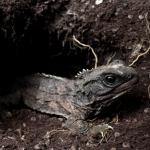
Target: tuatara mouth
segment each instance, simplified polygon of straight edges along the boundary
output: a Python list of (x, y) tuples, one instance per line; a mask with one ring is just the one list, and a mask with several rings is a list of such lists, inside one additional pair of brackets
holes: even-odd
[(113, 95), (114, 94), (116, 95), (112, 98), (114, 99), (120, 96), (129, 91), (136, 85), (138, 81), (138, 77), (133, 77), (132, 79), (127, 82), (124, 83), (119, 86), (112, 91)]
[(138, 77), (133, 77), (132, 79), (127, 82), (124, 83), (117, 87), (111, 91), (106, 95), (105, 95), (98, 97), (97, 101), (95, 101), (95, 103), (93, 103), (93, 107), (95, 104), (96, 103), (99, 103), (99, 105), (103, 105), (105, 108), (105, 104), (110, 103), (112, 101), (117, 100), (117, 98), (123, 95), (128, 92), (136, 85), (138, 81)]

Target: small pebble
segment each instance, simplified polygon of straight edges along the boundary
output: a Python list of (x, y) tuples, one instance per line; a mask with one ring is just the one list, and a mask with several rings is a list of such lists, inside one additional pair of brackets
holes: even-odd
[(36, 144), (34, 147), (35, 150), (37, 150), (41, 149), (39, 145), (40, 144)]
[(113, 147), (109, 150), (117, 150), (115, 149), (117, 148)]
[(23, 123), (22, 126), (25, 127), (26, 127), (26, 123)]
[(36, 121), (36, 117), (31, 117), (30, 121), (31, 120), (32, 121)]
[(96, 7), (93, 5), (90, 7), (94, 9)]
[(133, 18), (133, 15), (128, 15), (128, 18), (131, 19)]
[(22, 141), (26, 140), (25, 139), (25, 135), (22, 135), (21, 138)]
[(71, 150), (76, 150), (76, 148), (73, 144), (70, 149)]
[(7, 131), (10, 132), (13, 130), (10, 128), (8, 128)]
[(131, 121), (135, 123), (136, 121), (137, 123), (137, 119), (135, 118)]
[(7, 113), (6, 111), (6, 116), (7, 118), (11, 118), (12, 117), (12, 113), (8, 111)]
[(91, 142), (87, 142), (86, 145), (88, 147), (93, 147), (94, 144)]
[(114, 135), (115, 137), (119, 137), (120, 135), (120, 133), (119, 132), (115, 132)]
[(0, 148), (0, 150), (4, 150), (5, 146), (3, 144)]
[(89, 5), (89, 1), (86, 1), (85, 5)]
[(149, 134), (145, 134), (144, 137), (149, 137)]
[(145, 108), (144, 111), (144, 113), (149, 113), (150, 112), (150, 108)]
[(143, 15), (139, 15), (139, 19), (141, 20), (145, 18), (144, 17)]
[(114, 33), (118, 31), (120, 29), (118, 28), (112, 28), (112, 32)]
[(64, 119), (62, 118), (58, 118), (58, 120), (62, 122)]
[(126, 118), (125, 122), (130, 123), (132, 121), (127, 119)]
[(125, 148), (130, 148), (130, 143), (126, 142), (124, 142), (123, 144), (122, 142), (122, 147)]
[(96, 0), (95, 3), (97, 5), (101, 4), (102, 2), (103, 4), (103, 0)]
[(144, 67), (141, 67), (142, 70), (146, 70), (148, 68)]

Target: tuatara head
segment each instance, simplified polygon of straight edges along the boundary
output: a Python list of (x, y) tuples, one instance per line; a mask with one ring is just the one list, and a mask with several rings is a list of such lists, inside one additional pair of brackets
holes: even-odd
[(77, 92), (77, 99), (76, 104), (82, 107), (89, 108), (93, 107), (92, 106), (92, 104), (93, 106), (95, 110), (95, 105), (93, 105), (96, 103), (97, 107), (106, 107), (112, 103), (115, 99), (128, 91), (133, 87), (133, 85), (137, 83), (138, 79), (138, 77), (136, 71), (131, 67), (125, 65), (122, 61), (118, 60), (115, 61), (108, 65), (98, 67), (98, 68), (87, 71), (85, 71), (79, 75), (78, 76), (77, 82), (78, 88), (76, 92)]

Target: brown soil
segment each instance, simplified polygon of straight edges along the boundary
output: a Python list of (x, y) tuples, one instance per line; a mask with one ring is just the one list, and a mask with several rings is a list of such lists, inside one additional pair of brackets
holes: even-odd
[[(1, 94), (8, 94), (11, 79), (21, 74), (27, 74), (35, 72), (45, 72), (68, 77), (72, 77), (76, 72), (84, 67), (91, 68), (95, 62), (90, 50), (77, 48), (73, 43), (72, 36), (75, 35), (78, 39), (84, 43), (89, 44), (94, 48), (99, 60), (99, 65), (105, 63), (115, 52), (116, 54), (113, 59), (118, 58), (125, 60), (129, 64), (139, 52), (141, 52), (147, 48), (149, 43), (149, 31), (146, 25), (145, 15), (148, 14), (147, 20), (150, 20), (150, 2), (146, 0), (127, 0), (123, 1), (117, 0), (107, 0), (98, 5), (95, 5), (95, 0), (57, 0), (38, 0), (34, 1), (30, 0), (26, 1), (22, 0), (0, 0), (0, 30), (1, 48), (0, 52), (1, 82), (0, 90)], [(0, 120), (0, 150), (24, 150), (37, 149), (50, 150), (69, 149), (73, 150), (80, 149), (118, 150), (123, 149), (146, 150), (150, 150), (150, 104), (147, 89), (150, 82), (150, 56), (145, 56), (135, 64), (140, 77), (140, 81), (137, 87), (128, 95), (122, 98), (120, 105), (114, 106), (103, 116), (94, 121), (96, 125), (103, 122), (108, 123), (115, 129), (107, 134), (107, 141), (105, 140), (100, 143), (101, 136), (94, 138), (90, 135), (75, 135), (60, 126), (64, 120), (55, 116), (51, 116), (39, 113), (22, 106), (16, 108), (12, 106), (3, 111)], [(118, 113), (118, 122), (112, 120)]]

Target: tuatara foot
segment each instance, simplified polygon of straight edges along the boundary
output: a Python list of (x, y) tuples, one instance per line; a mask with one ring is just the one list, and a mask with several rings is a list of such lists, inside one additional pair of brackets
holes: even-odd
[(62, 126), (68, 129), (73, 133), (86, 134), (88, 132), (89, 128), (89, 126), (87, 122), (83, 120), (79, 119), (76, 119), (72, 117), (71, 117), (66, 120), (66, 121)]

